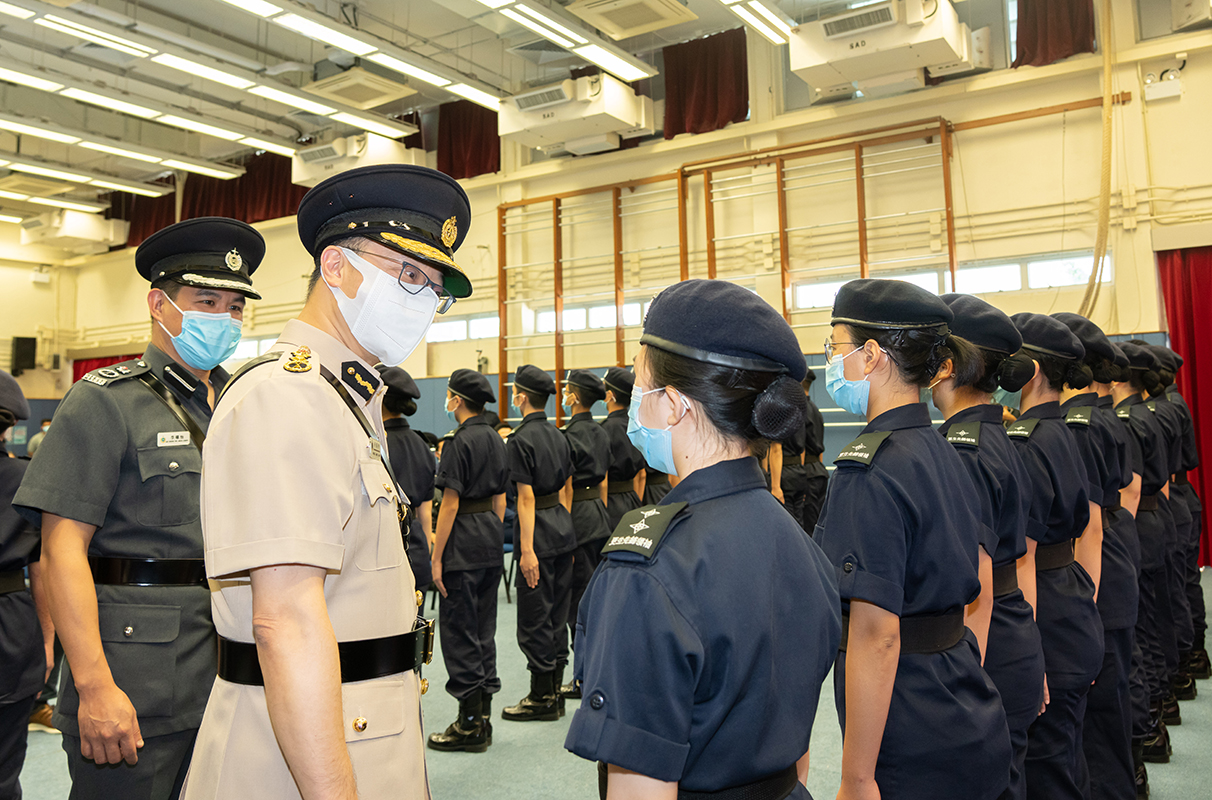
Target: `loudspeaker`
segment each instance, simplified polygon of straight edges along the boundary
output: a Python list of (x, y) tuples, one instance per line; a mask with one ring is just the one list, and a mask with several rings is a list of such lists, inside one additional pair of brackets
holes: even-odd
[(13, 337), (12, 344), (11, 375), (18, 376), (26, 370), (34, 369), (36, 365), (36, 337)]

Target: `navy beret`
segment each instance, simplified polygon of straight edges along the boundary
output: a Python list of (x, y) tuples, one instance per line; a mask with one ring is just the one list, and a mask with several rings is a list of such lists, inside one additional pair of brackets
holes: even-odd
[(533, 365), (520, 366), (515, 373), (514, 386), (532, 393), (551, 395), (556, 391), (554, 381), (549, 374)]
[(223, 217), (201, 217), (175, 223), (151, 235), (138, 246), (135, 259), (137, 272), (154, 286), (161, 281), (173, 281), (192, 287), (235, 291), (255, 300), (262, 297), (252, 289), (251, 277), (264, 257), (266, 245), (260, 233), (244, 222)]
[(1110, 341), (1100, 327), (1085, 317), (1071, 312), (1060, 312), (1051, 316), (1066, 325), (1077, 337), (1083, 346), (1087, 354), (1113, 362), (1116, 357)]
[(720, 366), (754, 371), (786, 373), (797, 381), (803, 380), (806, 363), (794, 332), (780, 314), (756, 294), (728, 281), (695, 279), (674, 284), (657, 295), (650, 305), (640, 342), (690, 359)]
[(1179, 367), (1177, 356), (1170, 349), (1163, 346), (1150, 344), (1145, 346), (1153, 353), (1161, 368), (1173, 373), (1177, 371)]
[(1182, 367), (1184, 363), (1184, 359), (1177, 352), (1172, 349), (1168, 348), (1178, 368)]
[(854, 324), (866, 327), (893, 329), (927, 328), (949, 325), (953, 320), (953, 312), (938, 296), (916, 285), (902, 281), (877, 279), (861, 279), (848, 282), (842, 286), (835, 298), (832, 314), (831, 324)]
[(607, 371), (604, 378), (604, 387), (616, 393), (616, 399), (622, 401), (630, 397), (634, 387), (634, 374), (629, 368), (617, 367), (611, 367)]
[(466, 236), (470, 223), (470, 205), (466, 194), (457, 181), (441, 172), (422, 166), (395, 164), (385, 164), (352, 169), (329, 178), (312, 188), (301, 201), (297, 216), (297, 226), (302, 244), (313, 257), (334, 241), (352, 236), (365, 237), (405, 255), (419, 259), (442, 272), (445, 276), (444, 287), (456, 298), (471, 295), (471, 282), (452, 256)]
[(470, 401), (481, 405), (495, 402), (496, 398), (489, 381), (486, 376), (476, 371), (468, 369), (458, 369), (452, 373), (448, 381), (448, 390), (454, 394)]
[(1128, 342), (1120, 342), (1119, 347), (1127, 358), (1131, 369), (1156, 371), (1160, 366), (1155, 355), (1146, 347)]
[(565, 379), (566, 383), (574, 385), (580, 389), (582, 400), (586, 405), (590, 405), (605, 398), (605, 389), (602, 379), (589, 370), (581, 369), (576, 369), (568, 372)]
[(1114, 354), (1113, 363), (1118, 367), (1122, 368), (1129, 367), (1130, 363), (1126, 355), (1118, 343), (1114, 342), (1109, 342), (1109, 343)]
[(29, 419), (30, 409), (27, 401), (16, 379), (8, 372), (0, 370), (0, 408), (9, 411), (19, 420)]
[(415, 400), (420, 398), (421, 394), (415, 382), (407, 371), (399, 367), (388, 367), (384, 365), (377, 365), (383, 380), (388, 388), (388, 392)]
[(1022, 335), (1024, 348), (1029, 350), (1063, 359), (1080, 360), (1085, 357), (1085, 350), (1080, 340), (1066, 325), (1050, 316), (1034, 313), (1023, 312), (1014, 315), (1012, 319), (1016, 327)]
[(1022, 348), (1022, 336), (1008, 315), (985, 301), (971, 295), (951, 293), (943, 295), (939, 298), (952, 310), (954, 317), (951, 327), (952, 332), (981, 348), (1009, 355), (1016, 353)]

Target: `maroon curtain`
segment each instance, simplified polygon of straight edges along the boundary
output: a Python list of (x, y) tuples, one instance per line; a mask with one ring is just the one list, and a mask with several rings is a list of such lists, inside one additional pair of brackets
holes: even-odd
[(439, 106), (438, 145), (438, 170), (456, 179), (472, 178), (478, 175), (497, 172), (500, 168), (500, 140), (498, 132), (498, 113), (467, 100), (461, 100)]
[(97, 369), (141, 357), (142, 353), (137, 354), (74, 360), (72, 364), (73, 374), (73, 383), (80, 380), (86, 374)]
[(1203, 502), (1200, 565), (1209, 565), (1212, 546), (1212, 465), (1207, 465), (1206, 459), (1212, 456), (1212, 316), (1208, 312), (1208, 299), (1212, 297), (1212, 247), (1158, 252), (1158, 265), (1172, 348), (1184, 358), (1184, 364), (1177, 374), (1178, 387), (1194, 415), (1197, 444), (1202, 468), (1189, 473), (1192, 486)]
[(670, 139), (681, 133), (702, 133), (721, 129), (729, 124), (745, 121), (749, 112), (746, 34), (743, 27), (696, 40), (663, 48), (665, 88), (664, 139)]
[(1011, 66), (1015, 68), (1025, 65), (1044, 66), (1079, 53), (1094, 53), (1095, 35), (1095, 21), (1093, 0), (1017, 0), (1018, 6), (1016, 59)]

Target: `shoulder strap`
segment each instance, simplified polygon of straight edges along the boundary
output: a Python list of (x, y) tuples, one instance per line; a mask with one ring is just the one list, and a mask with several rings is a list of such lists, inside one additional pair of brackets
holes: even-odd
[(1068, 410), (1065, 417), (1065, 422), (1070, 425), (1081, 425), (1090, 426), (1093, 412), (1093, 407), (1086, 406), (1084, 407), (1073, 407)]
[(221, 398), (229, 391), (236, 381), (252, 369), (263, 364), (275, 362), (279, 360), (285, 351), (277, 351), (264, 354), (245, 363), (234, 373), (230, 376), (222, 391), (216, 401), (216, 406)]
[(201, 428), (185, 410), (176, 397), (152, 372), (149, 370), (138, 375), (138, 379), (152, 391), (170, 411), (185, 427), (189, 433), (192, 442), (199, 452), (202, 451), (205, 435)]
[(636, 509), (625, 514), (611, 536), (601, 550), (603, 554), (610, 552), (625, 551), (639, 554), (647, 558), (651, 558), (668, 528), (675, 518), (688, 505), (685, 501), (666, 505), (651, 505)]
[(861, 435), (845, 447), (834, 462), (836, 464), (843, 461), (856, 463), (865, 466), (870, 466), (873, 462), (876, 453), (887, 438), (891, 435), (891, 431), (880, 431)]
[(956, 446), (966, 446), (979, 449), (982, 424), (978, 421), (972, 422), (952, 425), (946, 436), (947, 441)]
[(1007, 431), (1007, 435), (1013, 438), (1028, 439), (1032, 436), (1039, 422), (1039, 418), (1030, 418), (1025, 420), (1021, 419), (1010, 425)]
[(144, 360), (140, 358), (101, 368), (92, 371), (82, 376), (82, 380), (98, 386), (104, 386), (128, 378), (137, 377), (151, 369)]
[(1150, 400), (1143, 404), (1150, 411), (1156, 413), (1157, 408), (1156, 407), (1157, 405), (1156, 400)]
[(1115, 412), (1118, 417), (1122, 419), (1128, 419), (1131, 414), (1131, 406), (1121, 406), (1117, 408), (1116, 407)]

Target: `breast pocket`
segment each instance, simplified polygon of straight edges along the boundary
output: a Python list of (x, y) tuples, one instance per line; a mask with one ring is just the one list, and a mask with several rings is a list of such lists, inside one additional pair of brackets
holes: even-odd
[(166, 717), (172, 715), (176, 672), (175, 642), (180, 630), (180, 609), (174, 606), (98, 603), (99, 630), (105, 655), (116, 683), (127, 694), (139, 717)]
[(137, 501), (136, 518), (140, 524), (151, 526), (173, 526), (196, 523), (200, 516), (200, 491), (201, 457), (196, 448), (191, 445), (186, 447), (143, 448), (136, 451), (142, 485), (142, 490)]
[(404, 560), (403, 534), (399, 514), (399, 500), (387, 470), (379, 460), (364, 459), (360, 463), (360, 472), (364, 490), (370, 507), (366, 513), (366, 520), (358, 532), (359, 540), (356, 544), (354, 561), (358, 568), (365, 571), (388, 569), (400, 566)]

